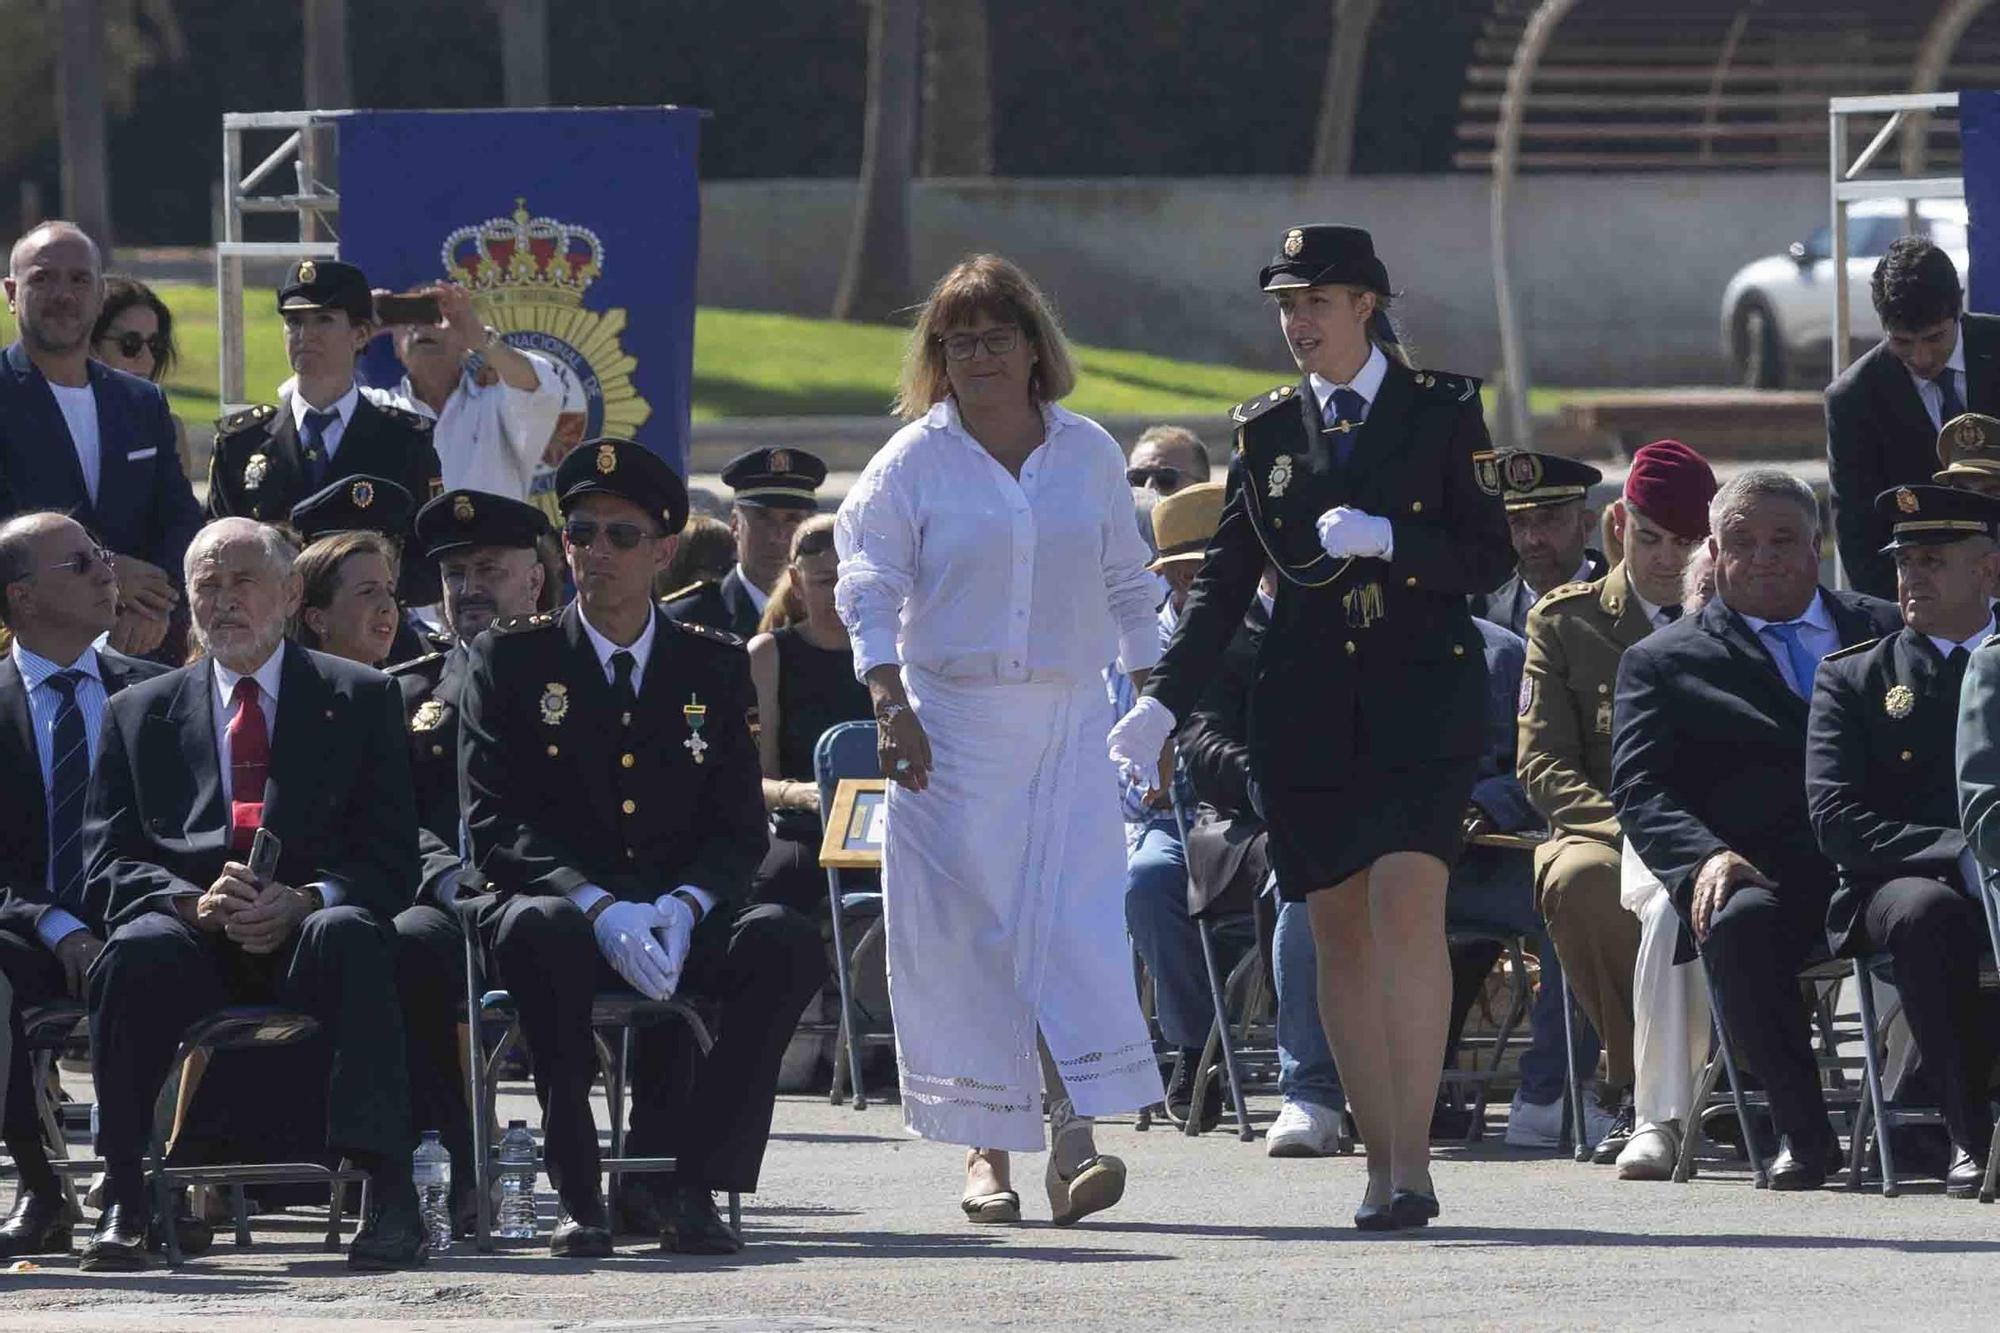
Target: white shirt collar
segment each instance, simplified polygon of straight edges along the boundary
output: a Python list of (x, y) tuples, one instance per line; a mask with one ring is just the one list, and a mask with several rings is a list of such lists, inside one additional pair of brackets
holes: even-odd
[[(1836, 627), (1824, 602), (1823, 594), (1816, 590), (1812, 602), (1803, 614), (1797, 618), (1811, 628), (1826, 631), (1834, 631)], [(1776, 623), (1791, 623), (1766, 620), (1738, 613), (1754, 632), (1761, 634), (1766, 627)]]
[(628, 646), (614, 643), (597, 630), (579, 604), (577, 609), (580, 621), (609, 683), (615, 678), (611, 662), (614, 652), (625, 651), (631, 653), (634, 660), (633, 689), (637, 693), (655, 640), (657, 624), (656, 614), (649, 615), (646, 626), (637, 640)]
[[(278, 697), (283, 658), (287, 645), (282, 639), (278, 646), (253, 675), (264, 697), (274, 704)], [(234, 705), (234, 695), (238, 682), (245, 675), (229, 668), (219, 661), (212, 659), (213, 674), (223, 710), (218, 716), (226, 718)], [(266, 724), (270, 726), (274, 719), (267, 717)]]
[(750, 598), (760, 617), (770, 601), (770, 594), (761, 589), (746, 575), (739, 561), (733, 571)]
[[(1958, 385), (1961, 401), (1965, 399), (1965, 346), (1962, 316), (1958, 323), (1958, 329), (1954, 349), (1946, 364), (1946, 368), (1958, 372)], [(1906, 367), (1906, 371), (1921, 393), (1928, 388), (1942, 394), (1942, 387), (1934, 381), (1925, 379)]]
[(1379, 394), (1388, 369), (1388, 359), (1379, 346), (1371, 346), (1371, 352), (1360, 371), (1346, 384), (1335, 383), (1316, 373), (1309, 374), (1308, 378), (1323, 415), (1327, 412), (1330, 399), (1336, 389), (1348, 388), (1360, 395), (1366, 405), (1371, 406)]
[(335, 414), (342, 429), (350, 420), (361, 396), (358, 384), (349, 386), (349, 390), (326, 409), (315, 409), (298, 394), (294, 380), (290, 400), (295, 429), (303, 433), (306, 413), (318, 410), (329, 411)]
[(43, 685), (48, 678), (64, 671), (79, 671), (102, 683), (98, 656), (94, 647), (87, 647), (77, 659), (66, 666), (40, 656), (26, 649), (17, 638), (11, 648), (13, 661), (26, 686), (30, 691)]
[(1948, 657), (1953, 650), (1962, 647), (1969, 652), (1975, 650), (1989, 637), (1995, 632), (1996, 626), (1995, 618), (1990, 615), (1988, 620), (1982, 628), (1966, 639), (1961, 641), (1948, 640), (1932, 635), (1926, 636), (1942, 657)]
[(1660, 615), (1662, 608), (1642, 596), (1628, 582), (1628, 594), (1632, 600), (1638, 604), (1648, 623), (1656, 627), (1661, 624)]

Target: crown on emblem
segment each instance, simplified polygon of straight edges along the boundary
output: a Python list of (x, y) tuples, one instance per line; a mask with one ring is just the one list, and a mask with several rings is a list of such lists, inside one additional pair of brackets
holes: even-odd
[(457, 229), (445, 237), (441, 259), (450, 278), (475, 294), (503, 302), (580, 305), (583, 292), (601, 273), (605, 249), (595, 232), (545, 216), (531, 216), (522, 197), (517, 197), (513, 214)]

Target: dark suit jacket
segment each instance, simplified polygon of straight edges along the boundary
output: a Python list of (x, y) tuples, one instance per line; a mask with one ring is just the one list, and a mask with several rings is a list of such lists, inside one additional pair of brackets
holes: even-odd
[[(1466, 600), (1473, 616), (1506, 629), (1518, 638), (1525, 639), (1527, 615), (1536, 603), (1530, 598), (1528, 589), (1517, 570), (1500, 588), (1489, 594), (1476, 594)], [(1600, 552), (1587, 548), (1585, 554), (1586, 571), (1580, 581), (1594, 581), (1605, 576), (1609, 569), (1607, 558)]]
[[(1896, 590), (1893, 560), (1879, 552), (1889, 539), (1888, 523), (1874, 513), (1873, 500), (1882, 491), (1898, 485), (1928, 484), (1941, 466), (1937, 451), (1938, 428), (1933, 426), (1906, 368), (1890, 352), (1885, 341), (1852, 363), (1826, 391), (1829, 471), (1839, 554), (1847, 577), (1855, 590), (1892, 600)], [(1969, 412), (2000, 413), (2000, 316), (1964, 314), (1965, 372), (1963, 394)]]
[[(1611, 797), (1624, 834), (1668, 891), (1685, 921), (1689, 914), (1695, 873), (1713, 853), (1732, 849), (1778, 882), (1785, 899), (1816, 923), (1822, 920), (1835, 877), (1808, 820), (1804, 779), (1808, 702), (1790, 690), (1774, 661), (1745, 622), (1717, 598), (1696, 614), (1662, 627), (1624, 651), (1616, 688)], [(1895, 630), (1901, 619), (1892, 605), (1859, 594), (1821, 590), (1843, 647)]]
[(732, 569), (720, 583), (703, 582), (673, 595), (661, 607), (671, 618), (681, 622), (702, 625), (729, 633), (745, 640), (754, 635), (761, 615), (738, 570)]
[[(0, 928), (31, 936), (36, 922), (50, 906), (60, 906), (96, 930), (102, 926), (87, 915), (84, 902), (54, 904), (48, 890), (48, 848), (47, 803), (27, 691), (10, 652), (0, 656), (0, 785), (6, 794), (4, 817), (0, 817)], [(107, 651), (98, 652), (99, 669), (107, 694), (113, 696), (128, 686), (164, 673), (166, 667)]]
[[(264, 809), (264, 823), (283, 843), (277, 879), (296, 886), (327, 883), (338, 886), (346, 903), (369, 910), (385, 923), (414, 900), (418, 884), (418, 833), (401, 699), (395, 683), (378, 671), (287, 643), (284, 652)], [(150, 911), (171, 911), (172, 896), (206, 891), (226, 861), (241, 859), (229, 849), (229, 808), (223, 797), (215, 723), (218, 701), (211, 662), (206, 658), (116, 695), (107, 710), (86, 820), (87, 895), (99, 918), (114, 923)]]
[[(655, 636), (630, 724), (624, 723), (574, 602), (561, 612), (510, 618), (479, 636), (471, 645), (459, 701), (461, 804), (470, 833), (473, 865), (498, 894), (565, 894), (589, 882), (622, 899), (650, 901), (683, 885), (701, 888), (722, 902), (744, 899), (768, 841), (760, 768), (748, 720), (755, 703), (745, 649), (730, 635), (654, 615)], [(699, 728), (688, 710), (701, 708)]]
[(157, 564), (179, 583), (185, 550), (202, 521), (201, 510), (179, 465), (175, 433), (164, 392), (150, 382), (90, 360), (87, 372), (97, 408), (101, 465), (98, 498), (91, 501), (65, 420), (46, 381), (18, 340), (0, 355), (0, 474), (4, 474), (9, 513), (43, 508), (69, 513), (115, 550)]
[(1805, 780), (1811, 818), (1821, 848), (1839, 869), (1838, 885), (1828, 908), (1827, 933), (1835, 953), (1847, 953), (1852, 929), (1873, 890), (1892, 879), (1913, 874), (1960, 885), (1958, 859), (1968, 844), (1961, 829), (1955, 754), (1961, 687), (1928, 637), (1906, 628), (1869, 645), (1828, 657), (1818, 672), (1808, 728)]

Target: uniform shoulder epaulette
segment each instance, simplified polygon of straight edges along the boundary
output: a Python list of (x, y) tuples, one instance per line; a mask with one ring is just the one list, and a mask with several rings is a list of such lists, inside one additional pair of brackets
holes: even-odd
[(386, 404), (376, 404), (384, 415), (400, 424), (428, 433), (434, 429), (435, 425), (434, 419), (400, 407)]
[(1548, 605), (1558, 601), (1574, 599), (1584, 594), (1598, 592), (1598, 584), (1588, 581), (1576, 581), (1558, 586), (1542, 596), (1539, 605)]
[(1873, 648), (1884, 640), (1879, 636), (1874, 638), (1838, 649), (1826, 655), (1822, 660), (1827, 662), (1839, 660), (1861, 654)]
[(558, 623), (558, 615), (554, 612), (537, 612), (537, 613), (509, 616), (494, 622), (490, 628), (497, 634), (513, 634), (553, 627)]
[(1275, 407), (1295, 401), (1297, 396), (1296, 386), (1288, 383), (1280, 385), (1267, 393), (1244, 401), (1234, 406), (1229, 414), (1236, 424), (1245, 424)]
[(1991, 635), (1978, 646), (1982, 649), (1987, 648), (2000, 643), (2000, 631), (1996, 631), (1993, 635)]
[(385, 673), (393, 677), (414, 672), (441, 661), (447, 655), (442, 652), (433, 652), (428, 654), (390, 665), (384, 669)]
[(666, 623), (675, 629), (693, 636), (731, 647), (742, 647), (746, 641), (731, 633), (693, 622), (669, 620)]
[(219, 435), (230, 435), (255, 426), (260, 426), (275, 416), (277, 409), (273, 404), (258, 404), (216, 421), (216, 428)]
[(1414, 380), (1419, 390), (1425, 393), (1459, 402), (1467, 402), (1476, 399), (1482, 383), (1477, 377), (1449, 373), (1421, 370), (1415, 373)]
[(708, 587), (717, 586), (716, 580), (698, 580), (683, 587), (667, 593), (657, 599), (661, 605), (695, 594)]

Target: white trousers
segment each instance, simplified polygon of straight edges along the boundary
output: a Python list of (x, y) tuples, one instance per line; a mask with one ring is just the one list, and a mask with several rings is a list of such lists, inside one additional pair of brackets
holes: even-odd
[(1699, 961), (1677, 966), (1674, 961), (1682, 923), (1663, 884), (1642, 863), (1628, 839), (1623, 845), (1620, 902), (1640, 920), (1641, 934), (1634, 975), (1634, 1118), (1640, 1126), (1678, 1120), (1685, 1125), (1691, 1114), (1695, 1085), (1709, 1053), (1711, 1026), (1709, 997)]

